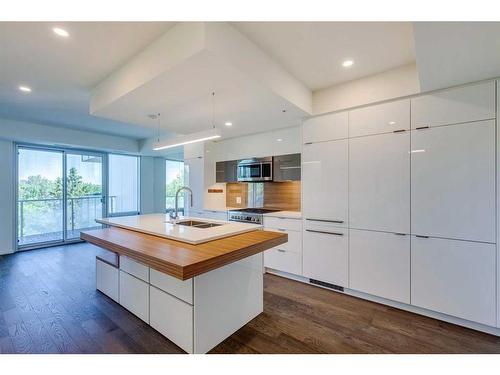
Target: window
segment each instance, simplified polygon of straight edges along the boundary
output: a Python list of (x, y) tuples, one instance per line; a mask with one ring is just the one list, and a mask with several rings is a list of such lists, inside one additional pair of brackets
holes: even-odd
[(109, 186), (108, 205), (109, 215), (135, 214), (139, 211), (138, 206), (139, 197), (138, 199), (139, 158), (135, 156), (109, 154)]
[[(178, 188), (184, 185), (184, 162), (182, 161), (166, 160), (166, 211), (169, 212), (173, 210), (175, 206), (175, 194)], [(184, 193), (179, 198), (179, 212), (184, 214)]]

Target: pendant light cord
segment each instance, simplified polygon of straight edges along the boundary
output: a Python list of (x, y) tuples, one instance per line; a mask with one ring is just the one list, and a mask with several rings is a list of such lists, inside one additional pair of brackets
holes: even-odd
[(215, 128), (215, 92), (212, 92), (212, 128)]

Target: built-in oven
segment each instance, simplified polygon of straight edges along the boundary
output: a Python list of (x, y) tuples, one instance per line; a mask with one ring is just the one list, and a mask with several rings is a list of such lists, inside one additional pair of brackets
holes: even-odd
[(266, 157), (264, 158), (256, 158), (240, 160), (238, 161), (237, 172), (237, 180), (240, 182), (254, 182), (273, 181), (273, 157)]

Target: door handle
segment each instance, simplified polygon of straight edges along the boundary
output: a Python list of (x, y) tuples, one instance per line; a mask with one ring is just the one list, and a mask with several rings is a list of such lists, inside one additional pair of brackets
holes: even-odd
[(344, 234), (345, 233), (336, 232), (320, 231), (316, 230), (306, 229), (307, 232), (317, 233), (324, 234), (334, 235), (339, 236), (343, 236)]
[(415, 235), (415, 237), (420, 238), (429, 238), (429, 236), (421, 235)]
[(420, 127), (416, 127), (416, 130), (421, 130), (428, 129), (431, 127), (427, 126), (422, 126)]

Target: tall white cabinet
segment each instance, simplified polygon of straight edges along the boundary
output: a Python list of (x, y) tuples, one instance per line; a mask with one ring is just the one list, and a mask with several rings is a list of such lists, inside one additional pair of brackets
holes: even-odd
[(412, 98), (356, 109), (345, 113), (319, 117), (305, 122), (303, 130), (303, 207), (304, 217), (303, 276), (344, 287), (350, 290), (413, 306), (420, 312), (431, 311), (492, 327), (500, 327), (500, 279), (497, 275), (500, 264), (497, 253), (497, 151), (500, 140), (496, 130), (496, 82), (484, 82), (436, 92)]

